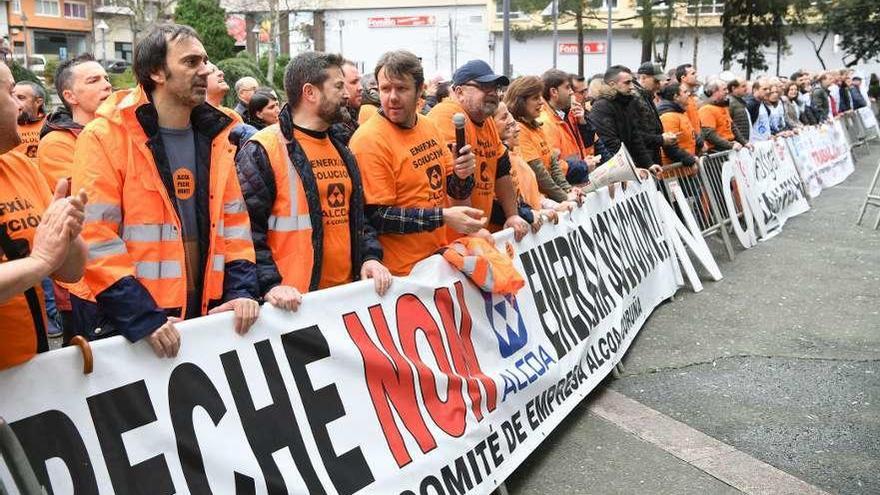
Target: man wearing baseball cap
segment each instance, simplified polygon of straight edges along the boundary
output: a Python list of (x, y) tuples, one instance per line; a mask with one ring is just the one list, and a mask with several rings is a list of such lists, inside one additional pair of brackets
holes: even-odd
[[(432, 108), (428, 115), (448, 143), (456, 144), (456, 127), (452, 118), (459, 113), (464, 115), (465, 144), (469, 145), (476, 158), (475, 183), (471, 198), (471, 206), (488, 214), (493, 225), (513, 228), (518, 241), (528, 232), (529, 224), (518, 214), (517, 195), (510, 173), (511, 165), (507, 151), (500, 138), (493, 117), (499, 105), (501, 89), (510, 83), (506, 76), (495, 74), (489, 64), (481, 60), (472, 60), (459, 67), (453, 75), (450, 98)], [(530, 208), (528, 213), (524, 212), (524, 216), (531, 217)]]
[(636, 124), (636, 130), (641, 134), (643, 142), (652, 154), (654, 163), (660, 163), (660, 147), (675, 144), (676, 138), (675, 133), (664, 133), (662, 124), (654, 102), (657, 93), (662, 85), (668, 81), (668, 77), (659, 65), (649, 61), (642, 64), (637, 71), (637, 77), (635, 105), (641, 117)]

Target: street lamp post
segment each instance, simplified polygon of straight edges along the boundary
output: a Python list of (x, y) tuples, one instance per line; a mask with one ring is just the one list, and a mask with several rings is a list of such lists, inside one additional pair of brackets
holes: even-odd
[(259, 60), (260, 52), (259, 53), (260, 43), (260, 27), (258, 23), (254, 25), (251, 31), (254, 36), (254, 47), (255, 51), (254, 55), (257, 60)]
[(100, 30), (101, 36), (102, 56), (102, 60), (107, 60), (106, 53), (106, 42), (105, 38), (106, 36), (106, 32), (110, 29), (106, 22), (102, 18), (98, 24), (97, 23), (96, 29)]
[(22, 24), (22, 33), (24, 41), (24, 47), (25, 51), (24, 56), (24, 67), (29, 70), (29, 48), (27, 27), (27, 23), (28, 19), (25, 13), (23, 11), (20, 17)]

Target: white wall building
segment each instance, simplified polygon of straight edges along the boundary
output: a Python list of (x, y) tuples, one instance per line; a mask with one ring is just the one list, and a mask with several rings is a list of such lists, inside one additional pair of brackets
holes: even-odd
[(493, 39), (486, 16), (488, 8), (484, 2), (470, 5), (460, 5), (412, 7), (364, 8), (337, 10), (325, 10), (324, 15), (324, 42), (326, 51), (342, 53), (345, 57), (362, 64), (366, 71), (371, 71), (381, 55), (387, 51), (398, 49), (406, 49), (421, 57), (427, 78), (439, 73), (449, 78), (456, 67), (472, 59), (491, 60), (491, 44)]

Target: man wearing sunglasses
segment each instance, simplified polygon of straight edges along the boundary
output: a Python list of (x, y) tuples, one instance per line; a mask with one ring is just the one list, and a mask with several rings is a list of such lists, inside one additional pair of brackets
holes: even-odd
[[(476, 156), (475, 183), (471, 198), (471, 206), (490, 214), (490, 224), (498, 227), (514, 229), (515, 236), (518, 241), (528, 232), (529, 224), (520, 214), (517, 203), (517, 193), (510, 174), (511, 165), (507, 151), (500, 138), (493, 117), (499, 105), (501, 88), (509, 84), (508, 77), (497, 75), (487, 63), (481, 60), (472, 60), (457, 69), (453, 75), (450, 98), (432, 108), (428, 115), (448, 143), (456, 143), (456, 129), (452, 119), (454, 115), (460, 113), (465, 116), (465, 142)], [(523, 216), (531, 217), (531, 210), (526, 206), (528, 212), (522, 212)]]

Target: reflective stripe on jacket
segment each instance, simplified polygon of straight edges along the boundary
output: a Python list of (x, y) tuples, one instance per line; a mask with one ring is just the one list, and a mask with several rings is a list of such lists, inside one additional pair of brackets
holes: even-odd
[[(296, 140), (287, 138), (294, 133), (289, 109), (285, 106), (281, 112), (278, 123), (256, 133), (242, 149), (237, 158), (238, 173), (252, 222), (253, 236), (256, 253), (260, 294), (264, 295), (273, 287), (280, 284), (292, 286), (304, 293), (318, 289), (322, 270), (323, 250), (323, 217), (318, 190), (317, 181), (302, 147)], [(358, 280), (362, 263), (371, 259), (382, 260), (383, 252), (375, 231), (364, 219), (363, 187), (355, 158), (332, 128), (327, 134), (345, 164), (352, 185), (349, 218), (353, 280)]]

